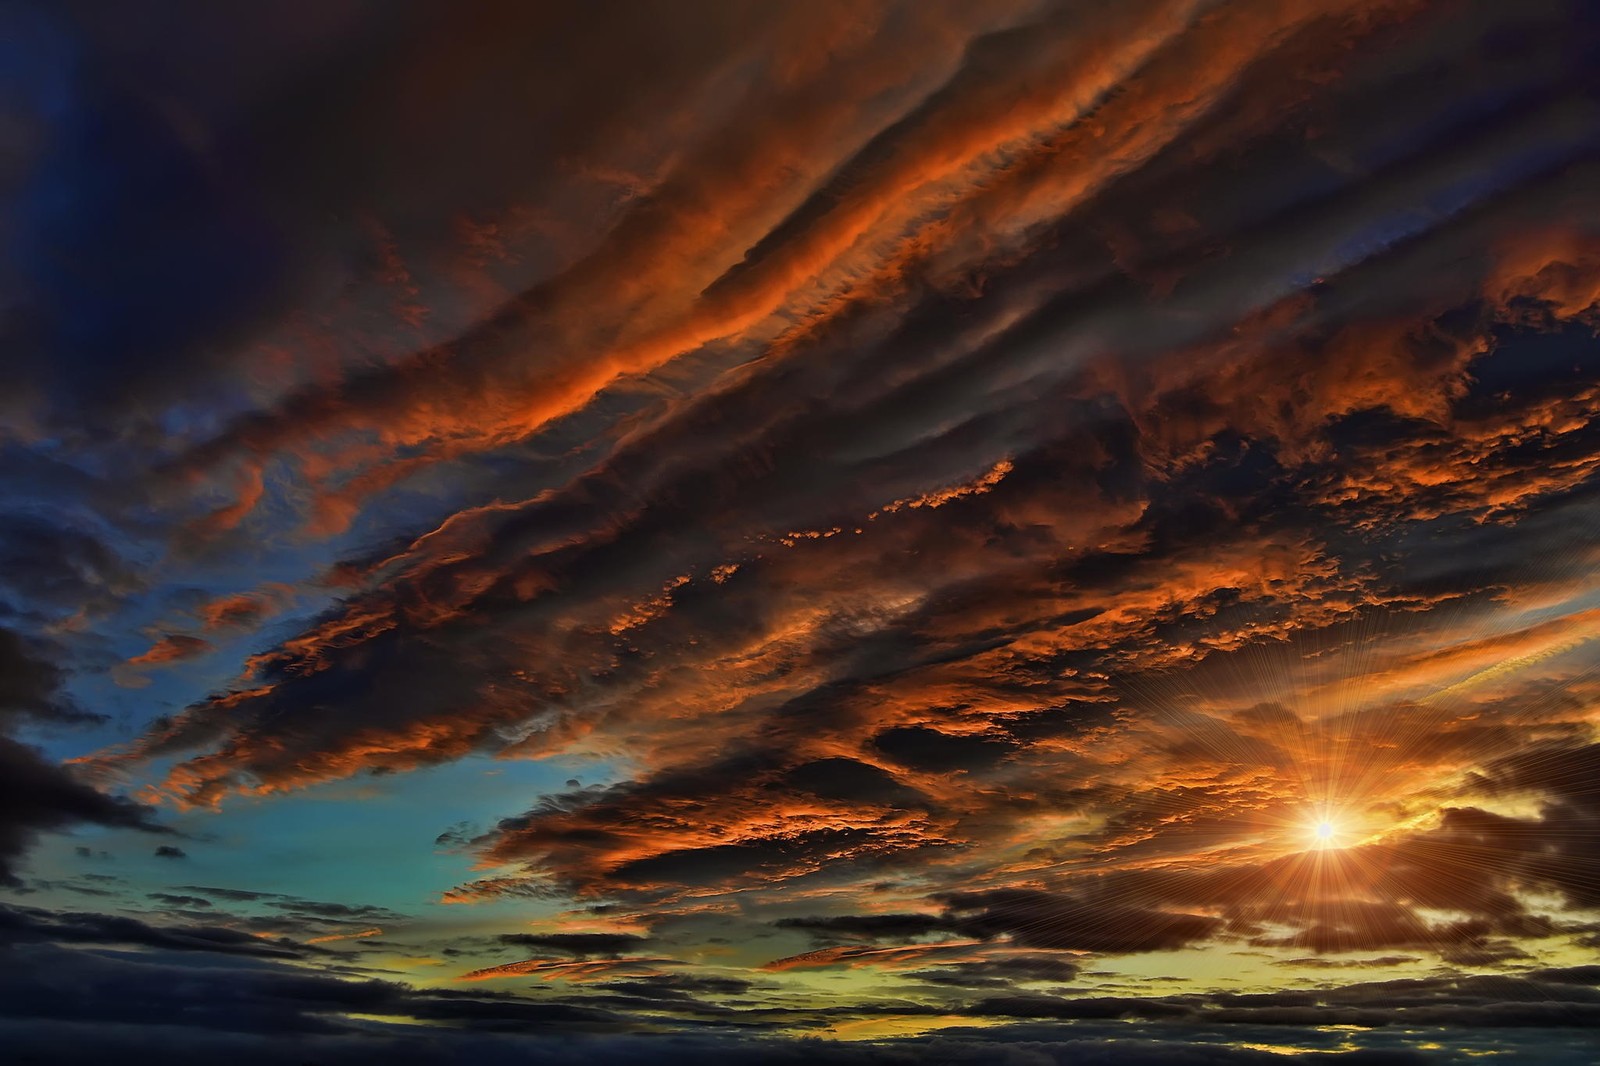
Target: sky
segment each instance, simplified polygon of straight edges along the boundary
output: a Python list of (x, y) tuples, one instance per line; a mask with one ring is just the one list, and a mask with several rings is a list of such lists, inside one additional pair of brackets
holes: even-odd
[(266, 6), (191, 0), (2, 0), (0, 32), (0, 1042), (15, 1063), (762, 1064), (1456, 1066), (1470, 1062), (1594, 1063), (1600, 1044), (1600, 13), (1588, 0), (283, 0)]

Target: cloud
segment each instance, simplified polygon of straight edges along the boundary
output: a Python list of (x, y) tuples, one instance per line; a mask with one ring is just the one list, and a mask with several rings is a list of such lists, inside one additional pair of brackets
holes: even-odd
[[(113, 1048), (233, 1049), (247, 1061), (269, 1061), (292, 1038), (296, 1051), (345, 1062), (392, 1052), (423, 1062), (491, 1061), (536, 1049), (540, 1054), (666, 1061), (714, 1055), (719, 1061), (976, 1062), (1023, 1051), (1048, 1061), (1265, 1062), (1264, 1052), (1241, 1049), (1237, 1043), (1276, 1043), (1296, 1020), (1361, 1026), (1288, 1061), (1462, 1063), (1484, 1047), (1471, 1019), (1486, 1012), (1509, 1027), (1495, 1045), (1511, 1051), (1528, 1046), (1517, 1027), (1563, 1016), (1571, 1030), (1593, 1015), (1594, 967), (1550, 968), (1520, 976), (1381, 981), (1306, 992), (1128, 997), (980, 996), (960, 1009), (963, 1018), (1011, 1020), (987, 1029), (959, 1028), (917, 1038), (866, 1042), (796, 1040), (767, 1031), (769, 1010), (717, 1007), (697, 997), (738, 998), (750, 992), (749, 982), (688, 975), (658, 975), (603, 982), (581, 997), (531, 999), (509, 994), (416, 988), (391, 981), (319, 973), (269, 957), (275, 947), (242, 933), (228, 939), (218, 930), (157, 928), (128, 920), (14, 908), (4, 910), (9, 961), (0, 1004), (6, 1030), (26, 1050), (51, 1042), (72, 1061)], [(751, 1023), (746, 1031), (627, 1034), (647, 1022), (629, 1011), (715, 1012)], [(1037, 955), (994, 960), (997, 971), (1048, 980), (1060, 970)], [(1381, 1035), (1387, 1026), (1430, 1034), (1434, 1050), (1420, 1052)], [(1583, 1061), (1559, 1037), (1538, 1030), (1531, 1034), (1555, 1061)], [(69, 945), (140, 944), (139, 953), (95, 951)], [(905, 1004), (850, 1007), (856, 1018), (904, 1008)], [(1071, 1029), (1022, 1025), (1016, 1019), (1075, 1020)], [(64, 993), (88, 986), (102, 991), (93, 1001)], [(437, 1023), (424, 1034), (411, 1031), (417, 1018)]]
[(1067, 958), (1049, 954), (1017, 954), (977, 961), (949, 963), (934, 969), (912, 972), (909, 976), (934, 984), (968, 988), (1009, 988), (1015, 983), (1047, 982), (1058, 985), (1074, 981), (1082, 970), (1081, 966)]
[(13, 739), (10, 733), (23, 726), (83, 726), (103, 719), (81, 708), (62, 690), (67, 673), (47, 656), (46, 645), (0, 625), (0, 884), (19, 885), (19, 861), (41, 833), (64, 830), (83, 824), (166, 833), (149, 808), (127, 799), (105, 794), (46, 757), (40, 749)]
[[(620, 1033), (677, 1030), (685, 1058), (824, 1055), (786, 1034), (829, 1031), (839, 1061), (1158, 1060), (1327, 1060), (1321, 1028), (1549, 1027), (1593, 998), (1567, 960), (1596, 934), (1595, 560), (1600, 403), (1595, 22), (1572, 1), (1307, 0), (929, 3), (488, 5), (301, 4), (264, 16), (180, 0), (158, 21), (92, 5), (11, 5), (0, 20), (19, 44), (7, 95), (2, 339), (15, 362), (0, 433), (0, 879), (21, 888), (22, 856), (41, 834), (84, 826), (162, 833), (149, 808), (99, 789), (125, 786), (206, 832), (209, 888), (147, 880), (183, 866), (127, 860), (127, 885), (51, 873), (33, 892), (116, 901), (126, 914), (7, 910), (15, 955), (55, 970), (12, 1025), (29, 1048), (90, 1017), (108, 1054), (157, 1018), (184, 1017), (211, 1058), (281, 1029), (330, 1062), (368, 1052), (494, 1062), (500, 1033), (611, 1031), (617, 1056), (644, 1054)], [(262, 817), (288, 840), (310, 801), (417, 820), (417, 847), (447, 849), (369, 901), (297, 891), (313, 860), (369, 860), (256, 847)], [(1334, 1060), (1449, 1062), (1493, 1047), (1406, 1048), (1391, 1032)], [(488, 760), (483, 788), (455, 788), (448, 764)], [(902, 1037), (976, 1018), (998, 1034)], [(202, 966), (219, 973), (217, 998), (188, 1012)], [(506, 995), (397, 985), (501, 981)], [(1132, 976), (1164, 966), (1189, 976), (1182, 990)], [(1395, 980), (1324, 988), (1369, 966)]]
[(649, 938), (631, 934), (617, 933), (549, 933), (545, 934), (502, 934), (496, 939), (501, 943), (505, 944), (544, 949), (570, 954), (581, 959), (595, 955), (614, 957), (649, 943)]
[(889, 913), (860, 915), (833, 915), (785, 918), (775, 923), (778, 927), (803, 931), (823, 939), (835, 938), (875, 940), (880, 938), (904, 939), (947, 930), (948, 920), (939, 915), (908, 913)]
[[(1380, 982), (1326, 990), (1315, 1003), (1305, 992), (1135, 999), (1024, 997), (979, 999), (968, 1016), (1012, 1022), (984, 1029), (958, 1028), (919, 1038), (865, 1042), (799, 1040), (760, 1033), (627, 1034), (617, 1028), (638, 1022), (619, 1012), (573, 1002), (538, 1002), (503, 994), (417, 989), (393, 982), (318, 975), (269, 960), (196, 967), (167, 951), (109, 956), (35, 943), (11, 946), (12, 960), (26, 965), (29, 979), (5, 978), (4, 1028), (22, 1054), (49, 1053), (77, 1062), (118, 1049), (141, 1061), (139, 1049), (158, 1043), (166, 1054), (229, 1051), (245, 1062), (272, 1061), (291, 1039), (296, 1052), (335, 1062), (358, 1061), (379, 1053), (414, 1062), (510, 1061), (533, 1050), (551, 1061), (681, 1061), (890, 1063), (920, 1062), (978, 1063), (1014, 1054), (1052, 1062), (1245, 1063), (1295, 1061), (1311, 1064), (1460, 1063), (1484, 1047), (1457, 1027), (1472, 1013), (1487, 1011), (1505, 1020), (1592, 1016), (1592, 976), (1579, 969), (1545, 971), (1520, 978)], [(1232, 1041), (1261, 1044), (1283, 1040), (1284, 1025), (1299, 1015), (1330, 1025), (1351, 1017), (1378, 1029), (1343, 1031), (1340, 1047), (1281, 1054), (1241, 1048)], [(1493, 1045), (1512, 1053), (1538, 1046), (1553, 1061), (1581, 1062), (1583, 1044), (1536, 1030), (1526, 1040), (1514, 1026)], [(663, 1000), (639, 990), (727, 994), (738, 986), (667, 981), (615, 983), (595, 990), (595, 1000), (615, 999), (620, 986), (635, 1000)], [(1381, 1035), (1386, 1023), (1427, 1031), (1436, 1046), (1423, 1052)], [(1075, 1018), (1071, 1029), (1016, 1023), (1017, 1018)], [(64, 992), (88, 985), (105, 991), (93, 1004)], [(400, 1018), (440, 1023), (420, 1034)]]
[(1168, 950), (1188, 945), (1209, 935), (1220, 926), (1214, 916), (1119, 907), (1113, 904), (1093, 904), (1066, 896), (1016, 890), (999, 890), (979, 893), (953, 893), (943, 898), (963, 929), (986, 935), (1009, 934), (1015, 943), (1027, 947), (1117, 953)]
[[(1081, 953), (1126, 954), (1179, 949), (1200, 942), (1223, 930), (1223, 922), (1214, 916), (1141, 907), (1109, 898), (1088, 898), (1021, 888), (947, 893), (934, 897), (945, 909), (939, 914), (840, 915), (779, 919), (777, 927), (804, 931), (823, 942), (905, 942), (933, 934), (967, 938), (961, 944), (1004, 938), (1004, 942), (1022, 948)], [(1013, 961), (1015, 975), (1051, 972), (1051, 963), (1064, 981), (1077, 971), (1071, 957), (1021, 956)], [(823, 965), (849, 958), (892, 958), (892, 953), (866, 949), (821, 950), (798, 958)], [(961, 964), (948, 972), (979, 977), (1003, 974), (1009, 965), (1002, 960)]]
[(165, 633), (148, 650), (128, 660), (128, 666), (157, 666), (179, 662), (205, 654), (212, 648), (210, 642), (191, 635), (175, 633)]
[(18, 861), (40, 833), (68, 829), (83, 823), (155, 833), (171, 832), (154, 820), (152, 810), (125, 798), (109, 796), (78, 780), (67, 770), (50, 762), (36, 749), (0, 735), (0, 829), (0, 882), (18, 884)]
[(21, 635), (9, 629), (0, 628), (0, 713), (8, 725), (23, 717), (38, 721), (83, 721), (92, 719), (63, 700), (59, 690), (63, 677), (62, 671), (31, 647)]
[(9, 943), (45, 941), (66, 944), (107, 944), (130, 945), (179, 951), (190, 951), (272, 958), (297, 958), (303, 955), (296, 945), (262, 939), (244, 931), (218, 926), (153, 926), (134, 918), (79, 912), (52, 912), (36, 908), (8, 907), (2, 912), (5, 941)]
[[(145, 583), (107, 541), (68, 515), (9, 513), (0, 520), (0, 566), (5, 574), (0, 580), (12, 608), (58, 617), (80, 610), (103, 612), (142, 587)], [(28, 492), (42, 480), (60, 485), (65, 471), (27, 470), (28, 463), (15, 454), (7, 455), (5, 479), (11, 492)]]

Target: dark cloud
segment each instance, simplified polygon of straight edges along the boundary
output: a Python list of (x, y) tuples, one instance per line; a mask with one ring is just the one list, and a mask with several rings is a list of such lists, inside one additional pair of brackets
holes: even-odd
[(1015, 984), (1030, 982), (1064, 984), (1073, 981), (1082, 970), (1080, 965), (1063, 956), (1044, 954), (1019, 954), (1005, 957), (947, 964), (936, 969), (912, 972), (909, 976), (934, 984), (968, 988), (1008, 988)]
[[(1593, 1016), (1593, 975), (1580, 968), (1543, 971), (1523, 977), (1380, 982), (1309, 993), (1295, 992), (1135, 999), (1022, 997), (980, 999), (966, 1010), (970, 1017), (1073, 1019), (1072, 1028), (1018, 1025), (952, 1030), (919, 1038), (862, 1043), (797, 1040), (763, 1032), (762, 1011), (754, 1012), (755, 1033), (624, 1035), (642, 1019), (573, 1000), (552, 1003), (505, 994), (419, 989), (389, 981), (321, 975), (265, 958), (200, 962), (212, 947), (150, 941), (141, 954), (104, 953), (59, 946), (63, 942), (129, 942), (75, 915), (12, 912), (6, 926), (14, 934), (18, 917), (40, 937), (9, 936), (0, 1010), (11, 1048), (27, 1060), (83, 1061), (120, 1049), (138, 1063), (152, 1046), (168, 1057), (233, 1049), (245, 1062), (269, 1061), (287, 1051), (331, 1062), (364, 1061), (375, 1055), (422, 1063), (509, 1061), (535, 1053), (544, 1061), (679, 1061), (891, 1063), (976, 1063), (1016, 1054), (1018, 1061), (1172, 1063), (1326, 1062), (1362, 1066), (1381, 1063), (1464, 1064), (1485, 1047), (1458, 1029), (1472, 1012), (1488, 1010), (1514, 1028), (1494, 1046), (1512, 1052), (1539, 1046), (1549, 1062), (1582, 1062), (1581, 1044), (1541, 1031), (1537, 1043), (1514, 1035), (1517, 1023), (1567, 1013), (1569, 1032)], [(743, 983), (666, 979), (609, 983), (591, 999), (672, 1002), (680, 994), (732, 996), (748, 990)], [(1298, 1014), (1329, 1025), (1354, 1016), (1369, 1030), (1347, 1030), (1296, 1055), (1241, 1049), (1234, 1042), (1274, 1043)], [(1414, 1050), (1380, 1035), (1390, 1025), (1428, 1035), (1431, 1051)], [(422, 1034), (397, 1025), (402, 1018), (437, 1023)], [(92, 1001), (72, 992), (87, 986), (100, 991)], [(873, 1017), (865, 1004), (854, 1016)]]
[[(968, 1032), (914, 1040), (858, 1044), (813, 1040), (754, 1040), (698, 1035), (668, 1039), (625, 1036), (538, 1042), (540, 1060), (558, 1066), (599, 1060), (622, 1064), (688, 1064), (709, 1060), (739, 1065), (817, 1063), (826, 1066), (897, 1066), (922, 1062), (938, 1066), (975, 1066), (1000, 1060), (1139, 1066), (1264, 1066), (1272, 1062), (1294, 1066), (1425, 1066), (1468, 1061), (1431, 1053), (1395, 1048), (1281, 1054), (1154, 1038), (1128, 1042), (1125, 1037), (1112, 1052), (1095, 1038), (1060, 1039), (1060, 1035), (1024, 1030), (1015, 1034), (992, 1031), (986, 1036)], [(529, 1049), (528, 1036), (498, 1037), (487, 1035), (419, 1038), (416, 1034), (376, 1034), (360, 1038), (298, 1034), (294, 1054), (329, 1063), (366, 1060), (375, 1055), (399, 1064), (512, 1063), (524, 1060)], [(281, 1061), (282, 1049), (254, 1038), (199, 1030), (160, 1031), (167, 1044), (209, 1059), (224, 1058), (251, 1066)], [(88, 1035), (77, 1045), (96, 1060), (111, 1056), (128, 1063), (159, 1062), (147, 1052), (150, 1031), (107, 1029)], [(19, 1054), (49, 1062), (71, 1031), (64, 1026), (41, 1022), (6, 1026), (4, 1032)], [(1540, 1049), (1549, 1062), (1581, 1064), (1586, 1050), (1573, 1044), (1552, 1050)]]
[(1063, 894), (1011, 889), (969, 893), (952, 893), (941, 898), (951, 912), (955, 927), (972, 935), (990, 937), (1005, 935), (1023, 947), (1071, 950), (1113, 954), (1177, 949), (1206, 938), (1221, 928), (1221, 920), (1209, 915), (1162, 911), (1108, 901), (1098, 902)]
[[(447, 991), (419, 994), (392, 982), (340, 979), (262, 963), (247, 967), (198, 969), (160, 954), (145, 956), (109, 956), (38, 946), (12, 948), (13, 960), (26, 959), (37, 979), (25, 989), (19, 981), (9, 988), (4, 1014), (14, 1019), (84, 1022), (91, 1019), (112, 1034), (118, 1025), (135, 1025), (157, 1032), (180, 1012), (187, 1028), (264, 1036), (327, 1033), (360, 1034), (360, 1029), (341, 1019), (348, 1013), (408, 1015), (440, 1022), (473, 1023), (484, 1028), (535, 1031), (552, 1028), (589, 1028), (618, 1019), (606, 1012), (555, 1004), (533, 1003), (506, 996), (468, 996)], [(92, 983), (105, 991), (95, 1003), (85, 1003), (70, 994), (70, 989)], [(206, 984), (203, 994), (195, 982)]]
[[(945, 908), (942, 914), (842, 915), (779, 919), (777, 927), (805, 931), (822, 942), (884, 941), (901, 942), (932, 934), (1006, 940), (1024, 948), (1117, 954), (1172, 950), (1202, 941), (1223, 930), (1223, 920), (1210, 915), (1139, 906), (1112, 893), (1106, 898), (1020, 889), (1001, 889), (978, 892), (948, 893), (934, 897)], [(1076, 971), (1067, 958), (1057, 962), (1067, 976)], [(983, 974), (989, 963), (974, 968), (974, 973)], [(1034, 964), (1049, 956), (1029, 957)]]
[(110, 796), (77, 779), (67, 770), (50, 762), (36, 749), (0, 735), (0, 883), (17, 884), (18, 861), (41, 832), (67, 830), (80, 823), (161, 833), (170, 831), (155, 821), (149, 808), (127, 799)]
[(252, 902), (270, 900), (280, 900), (288, 898), (277, 893), (231, 888), (189, 885), (178, 886), (182, 890), (215, 898), (238, 902)]
[(1577, 747), (1533, 748), (1487, 765), (1485, 786), (1491, 793), (1526, 792), (1541, 797), (1540, 815), (1533, 819), (1510, 818), (1468, 810), (1447, 810), (1440, 845), (1454, 850), (1468, 861), (1480, 861), (1563, 893), (1574, 907), (1593, 907), (1600, 903), (1600, 886), (1591, 863), (1600, 838), (1600, 743)]
[(600, 986), (608, 990), (646, 999), (658, 999), (671, 1002), (697, 996), (733, 996), (745, 994), (753, 987), (752, 982), (736, 978), (682, 974), (668, 974), (608, 983)]
[[(14, 609), (51, 614), (68, 613), (82, 609), (105, 610), (145, 585), (131, 566), (102, 539), (64, 515), (51, 520), (36, 514), (6, 514), (0, 523), (0, 585), (9, 591)], [(20, 471), (10, 486), (11, 491), (28, 491), (26, 474)], [(21, 464), (0, 463), (8, 472)]]
[(74, 707), (66, 701), (60, 690), (64, 672), (16, 632), (0, 626), (0, 724), (11, 725), (24, 718), (37, 722), (56, 722), (79, 723), (96, 720), (93, 716)]
[(226, 905), (232, 913), (231, 920), (253, 931), (315, 940), (325, 937), (338, 939), (376, 927), (395, 927), (407, 923), (407, 916), (390, 908), (374, 905), (312, 900), (282, 893), (195, 885), (177, 885), (170, 892), (150, 894), (151, 898), (204, 911)]
[(907, 726), (887, 730), (872, 739), (874, 747), (892, 760), (925, 771), (978, 770), (991, 766), (1006, 755), (1015, 745), (1007, 737), (981, 734), (969, 736), (947, 734), (925, 726)]
[(157, 823), (150, 808), (124, 798), (107, 795), (47, 758), (41, 750), (12, 738), (8, 732), (24, 725), (80, 725), (96, 721), (98, 717), (77, 707), (61, 690), (66, 675), (37, 645), (11, 629), (0, 627), (0, 884), (18, 885), (18, 862), (40, 833), (68, 829), (81, 824), (137, 829), (154, 833), (169, 832)]
[[(36, 52), (55, 57), (50, 69), (23, 78), (30, 121), (49, 123), (17, 192), (27, 224), (10, 234), (13, 254), (27, 270), (26, 303), (11, 342), (37, 354), (29, 361), (61, 416), (123, 414), (137, 405), (203, 396), (227, 404), (227, 373), (278, 313), (331, 299), (330, 282), (381, 266), (387, 243), (372, 236), (374, 218), (393, 225), (408, 257), (444, 253), (455, 217), (500, 217), (527, 195), (568, 199), (575, 211), (605, 214), (605, 197), (568, 191), (556, 159), (582, 160), (585, 168), (630, 165), (605, 159), (606, 128), (638, 118), (639, 97), (529, 43), (547, 32), (624, 61), (659, 92), (690, 91), (708, 65), (761, 20), (705, 4), (689, 19), (663, 6), (641, 8), (624, 20), (600, 11), (545, 16), (489, 5), (468, 21), (429, 4), (392, 12), (374, 4), (296, 5), (272, 19), (219, 19), (202, 4), (176, 3), (165, 14), (182, 34), (163, 34), (94, 5), (21, 6), (9, 16)], [(456, 118), (465, 112), (490, 123), (517, 121), (527, 136), (495, 144), (470, 134)], [(532, 105), (559, 92), (585, 103), (558, 115)], [(71, 195), (75, 211), (57, 207), (51, 190)], [(373, 325), (351, 315), (346, 328), (367, 332)], [(467, 156), (482, 164), (464, 168), (443, 161)]]
[(1014, 995), (981, 999), (971, 1007), (976, 1016), (1069, 1019), (1128, 1019), (1157, 1020), (1183, 1018), (1191, 1015), (1191, 1009), (1183, 1005), (1150, 998), (1124, 997), (1090, 997), (1079, 999), (1068, 999), (1045, 995)]
[(906, 913), (889, 913), (868, 915), (836, 915), (784, 918), (775, 923), (778, 927), (804, 931), (824, 939), (904, 940), (931, 933), (948, 931), (949, 919), (939, 915)]
[(10, 943), (44, 941), (62, 944), (98, 944), (131, 945), (169, 950), (207, 952), (270, 958), (299, 958), (306, 951), (294, 944), (264, 940), (244, 931), (220, 926), (154, 926), (134, 918), (79, 912), (56, 913), (34, 908), (7, 907), (0, 914), (5, 942)]
[[(1308, 1025), (1353, 1025), (1362, 1027), (1483, 1025), (1487, 1027), (1595, 1027), (1588, 1004), (1597, 1000), (1585, 981), (1571, 981), (1572, 970), (1551, 970), (1525, 978), (1493, 976), (1386, 981), (1316, 990), (1250, 994), (1215, 994), (1164, 998), (1090, 997), (1075, 999), (1042, 995), (999, 997), (981, 1000), (972, 1009), (977, 1014), (1011, 1017), (1070, 1018), (1157, 1018), (1198, 1020), (1231, 1025), (1301, 1026)], [(1562, 990), (1569, 981), (1584, 989)]]
[(581, 958), (593, 956), (617, 956), (650, 943), (649, 938), (630, 934), (614, 933), (552, 933), (548, 934), (503, 934), (496, 938), (500, 943), (553, 951), (569, 954)]

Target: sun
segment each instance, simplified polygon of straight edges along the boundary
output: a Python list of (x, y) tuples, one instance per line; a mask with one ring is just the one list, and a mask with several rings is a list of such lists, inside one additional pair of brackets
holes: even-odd
[(1338, 820), (1326, 813), (1314, 818), (1305, 828), (1314, 846), (1319, 849), (1332, 849), (1340, 847), (1345, 841), (1345, 829)]

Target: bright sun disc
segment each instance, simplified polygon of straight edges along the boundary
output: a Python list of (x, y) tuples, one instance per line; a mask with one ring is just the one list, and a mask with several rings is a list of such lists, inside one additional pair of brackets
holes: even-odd
[(1343, 836), (1343, 829), (1337, 821), (1329, 817), (1322, 817), (1310, 822), (1307, 827), (1307, 831), (1315, 848), (1325, 850), (1339, 847)]

